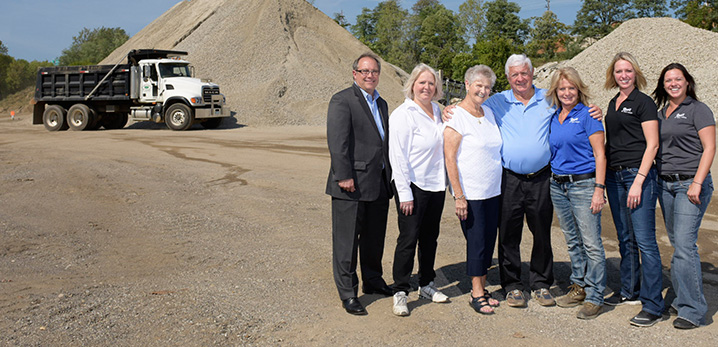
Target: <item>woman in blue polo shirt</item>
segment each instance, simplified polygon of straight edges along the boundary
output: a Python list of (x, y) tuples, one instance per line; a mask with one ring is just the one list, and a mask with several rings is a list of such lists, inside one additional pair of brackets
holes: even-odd
[(566, 241), (571, 262), (571, 283), (568, 293), (556, 301), (559, 307), (575, 307), (583, 302), (583, 306), (576, 316), (581, 319), (593, 319), (601, 313), (603, 302), (603, 294), (606, 284), (605, 255), (601, 237), (601, 210), (605, 202), (604, 189), (606, 164), (603, 127), (600, 121), (593, 119), (589, 114), (587, 88), (574, 68), (566, 67), (558, 70), (553, 74), (550, 87), (546, 95), (552, 106), (558, 106), (550, 121), (550, 132), (551, 164), (552, 176), (550, 184), (551, 198)]
[(659, 248), (656, 241), (655, 214), (657, 197), (656, 170), (653, 164), (659, 145), (659, 135), (656, 105), (651, 98), (638, 90), (646, 87), (646, 81), (635, 58), (629, 53), (621, 52), (615, 55), (606, 72), (605, 89), (619, 88), (619, 92), (609, 103), (605, 119), (607, 168), (606, 179), (606, 191), (619, 242), (621, 289), (605, 300), (607, 305), (642, 304), (642, 310), (629, 321), (634, 326), (649, 327), (661, 320), (664, 307), (662, 293), (662, 268)]
[(658, 196), (670, 242), (675, 249), (671, 263), (671, 280), (676, 296), (670, 307), (679, 314), (672, 324), (679, 329), (692, 329), (704, 324), (707, 305), (703, 290), (701, 264), (696, 243), (701, 222), (714, 190), (710, 170), (716, 150), (715, 131), (715, 122), (711, 110), (704, 104), (698, 101), (695, 91), (695, 81), (682, 64), (671, 63), (662, 70), (657, 86), (653, 94), (658, 105), (662, 108), (658, 114), (661, 145), (657, 159), (659, 194)]

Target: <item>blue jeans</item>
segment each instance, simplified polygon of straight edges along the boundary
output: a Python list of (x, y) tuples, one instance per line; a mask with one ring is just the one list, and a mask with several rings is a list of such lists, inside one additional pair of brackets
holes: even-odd
[(639, 298), (643, 305), (643, 310), (654, 315), (661, 315), (664, 309), (664, 301), (662, 295), (662, 268), (660, 254), (656, 240), (655, 213), (658, 190), (656, 180), (657, 173), (655, 168), (651, 168), (643, 182), (640, 205), (633, 210), (627, 207), (627, 196), (630, 188), (638, 172), (638, 168), (628, 168), (620, 171), (607, 170), (606, 177), (607, 195), (618, 238), (621, 257), (620, 269), (621, 281), (621, 296), (632, 299)]
[(606, 285), (606, 265), (605, 254), (601, 236), (601, 213), (593, 214), (590, 208), (594, 189), (595, 177), (575, 182), (558, 183), (552, 179), (550, 185), (551, 199), (568, 247), (568, 251), (571, 261), (571, 282), (584, 288), (586, 295), (585, 300), (599, 306), (603, 304), (604, 292)]
[(674, 252), (671, 262), (671, 279), (676, 298), (671, 305), (678, 310), (678, 315), (692, 323), (698, 325), (705, 324), (705, 315), (707, 311), (707, 303), (704, 295), (700, 259), (696, 243), (701, 222), (714, 190), (710, 173), (703, 182), (700, 197), (700, 205), (696, 205), (689, 201), (687, 194), (692, 179), (673, 182), (666, 182), (659, 179), (660, 194), (659, 199), (669, 239), (674, 248)]

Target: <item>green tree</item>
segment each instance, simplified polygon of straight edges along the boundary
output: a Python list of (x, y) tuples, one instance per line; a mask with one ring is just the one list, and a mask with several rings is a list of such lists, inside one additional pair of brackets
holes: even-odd
[(506, 61), (510, 55), (521, 51), (521, 47), (516, 45), (514, 41), (506, 37), (496, 37), (491, 40), (479, 40), (473, 47), (472, 53), (475, 59), (476, 64), (484, 64), (492, 68), (497, 77), (496, 82), (492, 91), (502, 91), (510, 88), (505, 72), (505, 65)]
[(362, 13), (358, 15), (356, 19), (356, 24), (352, 25), (351, 30), (352, 34), (363, 43), (371, 48), (372, 48), (376, 39), (376, 29), (375, 31), (376, 21), (374, 11), (366, 7), (362, 9)]
[(666, 0), (633, 0), (632, 8), (635, 12), (636, 17), (640, 18), (647, 17), (664, 17), (668, 15), (668, 9)]
[(569, 38), (567, 34), (567, 26), (559, 21), (557, 15), (551, 11), (545, 11), (541, 17), (535, 18), (533, 27), (530, 32), (531, 41), (526, 45), (532, 55), (548, 58), (552, 58), (556, 56), (556, 52), (559, 47), (565, 46)]
[(583, 0), (582, 6), (577, 15), (574, 23), (572, 32), (582, 38), (590, 38), (599, 39), (605, 36), (609, 33), (619, 24), (628, 19), (633, 18), (634, 14), (630, 9), (630, 0)]
[(713, 31), (718, 31), (718, 0), (671, 0), (671, 8), (675, 10), (676, 17), (682, 20), (692, 26)]
[(495, 0), (484, 3), (483, 8), (485, 13), (486, 23), (483, 38), (492, 41), (499, 37), (507, 38), (517, 44), (522, 45), (529, 31), (529, 20), (522, 20), (518, 15), (521, 8), (517, 3), (504, 0)]
[(405, 24), (408, 18), (408, 11), (402, 8), (398, 0), (387, 0), (378, 4), (374, 11), (376, 20), (375, 25), (376, 37), (375, 48), (375, 52), (391, 63), (403, 68), (412, 67), (412, 60), (410, 55), (406, 50), (406, 43)]
[(462, 30), (455, 16), (451, 10), (447, 9), (441, 5), (435, 12), (427, 16), (422, 23), (418, 43), (421, 48), (420, 61), (442, 71), (445, 76), (451, 76), (453, 72), (453, 68), (452, 61), (455, 55), (463, 50), (465, 46), (465, 42), (462, 37)]
[(108, 28), (103, 27), (90, 30), (84, 27), (77, 36), (73, 37), (73, 44), (68, 48), (62, 51), (62, 54), (59, 59), (61, 65), (87, 65), (96, 64), (129, 39), (124, 29), (119, 28)]
[(475, 40), (482, 36), (482, 33), (484, 29), (486, 20), (484, 15), (483, 4), (483, 0), (467, 0), (459, 6), (459, 12), (457, 16), (460, 24), (464, 31), (464, 37), (467, 42)]
[(350, 26), (350, 24), (347, 20), (343, 12), (343, 11), (335, 13), (333, 19), (337, 24), (346, 29)]
[(1, 40), (0, 41), (0, 54), (8, 54), (8, 48), (3, 44)]

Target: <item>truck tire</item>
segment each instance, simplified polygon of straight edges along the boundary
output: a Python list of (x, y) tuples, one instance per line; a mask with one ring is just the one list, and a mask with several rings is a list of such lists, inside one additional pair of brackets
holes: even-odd
[(75, 104), (71, 106), (67, 113), (67, 122), (71, 130), (78, 131), (89, 130), (95, 121), (96, 117), (95, 112), (91, 108), (84, 104)]
[(43, 123), (45, 128), (49, 131), (53, 131), (66, 130), (68, 127), (66, 120), (66, 116), (67, 112), (64, 108), (58, 105), (49, 105), (45, 110), (43, 114)]
[(189, 129), (192, 125), (194, 120), (194, 113), (192, 109), (188, 106), (182, 103), (175, 103), (168, 108), (165, 113), (165, 122), (168, 127), (173, 130), (185, 130)]
[(205, 120), (201, 123), (204, 128), (207, 129), (215, 129), (219, 127), (221, 125), (223, 118), (210, 118)]
[(128, 120), (128, 113), (120, 113), (114, 112), (112, 113), (106, 113), (102, 121), (102, 125), (106, 130), (120, 129), (124, 128)]

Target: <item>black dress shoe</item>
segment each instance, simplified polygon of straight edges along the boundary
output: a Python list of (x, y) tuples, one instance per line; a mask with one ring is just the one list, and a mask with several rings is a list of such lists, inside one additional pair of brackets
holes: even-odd
[(380, 294), (386, 296), (393, 296), (394, 294), (393, 289), (387, 285), (385, 283), (383, 286), (379, 288), (371, 287), (363, 287), (363, 293), (368, 294)]
[(368, 313), (367, 312), (363, 306), (358, 300), (356, 297), (352, 297), (341, 301), (343, 302), (342, 303), (342, 304), (346, 311), (351, 314), (356, 315), (365, 315)]

